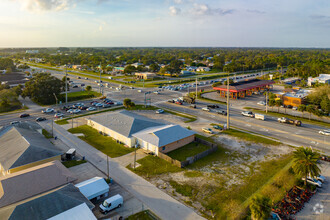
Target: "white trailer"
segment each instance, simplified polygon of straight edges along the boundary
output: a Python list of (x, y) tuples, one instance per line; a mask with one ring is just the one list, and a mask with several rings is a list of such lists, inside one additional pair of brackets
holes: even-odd
[(254, 115), (256, 119), (265, 120), (265, 115), (256, 113), (255, 115)]

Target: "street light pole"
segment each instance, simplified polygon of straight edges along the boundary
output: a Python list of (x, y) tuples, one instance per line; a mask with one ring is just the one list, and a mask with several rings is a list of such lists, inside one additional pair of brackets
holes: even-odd
[(65, 102), (66, 100), (66, 106), (67, 104), (68, 98), (67, 89), (68, 91), (67, 84), (67, 66), (66, 64), (66, 68), (65, 81), (65, 85), (66, 93), (66, 97)]
[[(101, 93), (101, 62), (100, 64), (100, 72), (99, 79), (100, 77), (99, 82), (99, 93)], [(103, 97), (103, 94), (102, 95)]]
[(266, 114), (268, 111), (268, 90), (267, 88), (266, 95)]
[(195, 101), (196, 103), (197, 97), (198, 88), (197, 87), (198, 87), (197, 80), (197, 76), (196, 78), (196, 88)]
[(229, 100), (229, 75), (227, 78), (227, 129), (230, 129), (230, 115)]

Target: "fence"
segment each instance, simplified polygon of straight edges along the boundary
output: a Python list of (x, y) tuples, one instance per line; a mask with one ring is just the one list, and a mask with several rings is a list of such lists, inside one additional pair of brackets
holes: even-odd
[(214, 152), (218, 149), (216, 144), (210, 142), (199, 138), (197, 137), (195, 137), (195, 141), (199, 143), (203, 144), (210, 147), (211, 148), (207, 150), (195, 155), (191, 157), (186, 158), (186, 160), (184, 161), (179, 161), (172, 158), (167, 155), (160, 152), (158, 152), (158, 157), (159, 157), (169, 162), (178, 167), (182, 168), (188, 165), (193, 163), (198, 160)]

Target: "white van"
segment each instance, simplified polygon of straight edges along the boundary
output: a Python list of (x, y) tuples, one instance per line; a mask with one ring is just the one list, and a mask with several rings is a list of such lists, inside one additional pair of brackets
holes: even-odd
[(105, 200), (99, 207), (100, 207), (100, 211), (105, 214), (112, 210), (116, 208), (120, 208), (123, 204), (123, 197), (119, 194), (116, 195)]
[(265, 120), (265, 115), (261, 114), (255, 113), (255, 115), (254, 115), (256, 119)]

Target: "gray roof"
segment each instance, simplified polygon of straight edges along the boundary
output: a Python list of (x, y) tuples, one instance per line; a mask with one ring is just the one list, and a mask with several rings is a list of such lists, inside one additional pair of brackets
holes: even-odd
[(46, 163), (11, 174), (1, 177), (0, 178), (0, 208), (34, 196), (56, 188), (64, 185), (71, 182), (75, 181), (76, 179), (73, 175), (67, 168), (62, 165), (58, 160)]
[(39, 197), (21, 204), (14, 204), (0, 209), (0, 219), (19, 220), (31, 220), (29, 219), (38, 220), (44, 220), (50, 218), (66, 211), (84, 203), (86, 203), (89, 208), (92, 209), (95, 207), (77, 188), (70, 183), (64, 187), (45, 195)]
[(141, 131), (137, 133), (133, 134), (133, 136), (137, 138), (152, 144), (153, 145), (159, 147), (161, 147), (166, 145), (180, 140), (193, 135), (195, 134), (195, 132), (182, 127), (179, 125), (162, 125), (164, 126), (160, 126), (147, 129)]
[(21, 121), (18, 123), (13, 125), (16, 127), (17, 127), (33, 130), (41, 130), (42, 128), (38, 123), (29, 121)]
[(95, 116), (90, 119), (91, 120), (108, 128), (118, 133), (127, 137), (131, 137), (134, 133), (138, 132), (147, 128), (163, 125), (165, 124), (157, 122), (156, 122), (143, 116), (141, 116), (125, 110), (122, 111), (109, 113), (108, 113), (104, 115)]
[(14, 126), (7, 126), (0, 129), (0, 163), (5, 170), (7, 170), (24, 165), (49, 158), (63, 154), (56, 149), (53, 144), (37, 131)]

